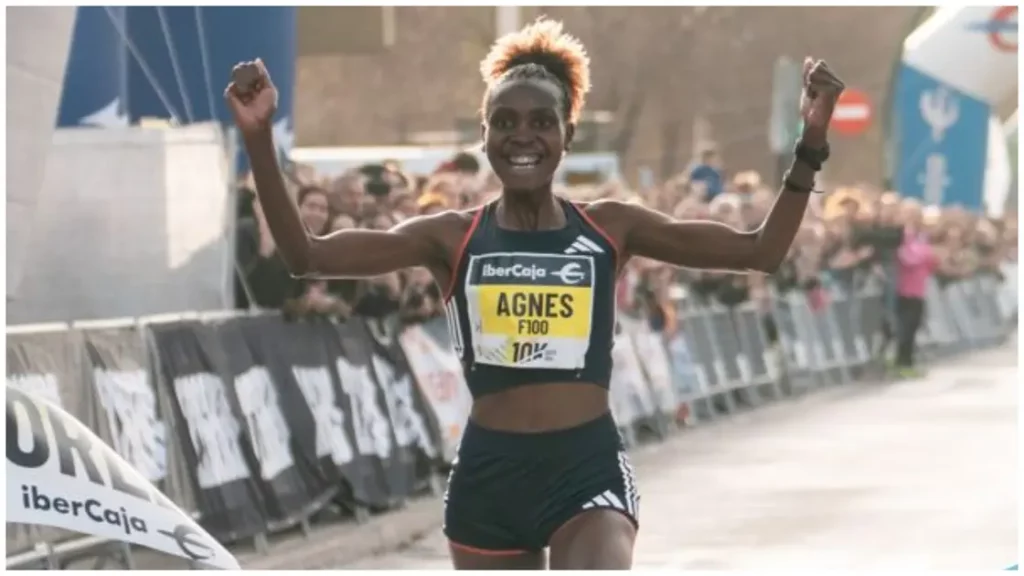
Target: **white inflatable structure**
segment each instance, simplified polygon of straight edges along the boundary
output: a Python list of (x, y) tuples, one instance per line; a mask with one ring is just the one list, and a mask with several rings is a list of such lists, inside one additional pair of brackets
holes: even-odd
[(988, 103), (999, 102), (1013, 93), (1017, 84), (1017, 6), (998, 7), (970, 6), (969, 7), (941, 7), (926, 21), (907, 37), (903, 46), (903, 62), (959, 91)]
[(894, 184), (902, 194), (936, 204), (957, 204), (973, 209), (1001, 212), (1013, 181), (1002, 120), (992, 116), (991, 108), (1014, 94), (1017, 88), (1017, 6), (1012, 6), (942, 7), (905, 39), (900, 72), (892, 101), (895, 122), (890, 135), (894, 142), (895, 158)]

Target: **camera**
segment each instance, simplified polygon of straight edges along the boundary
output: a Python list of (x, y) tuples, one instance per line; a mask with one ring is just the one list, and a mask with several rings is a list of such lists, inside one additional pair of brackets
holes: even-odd
[(391, 191), (392, 186), (385, 177), (389, 169), (382, 164), (365, 164), (358, 169), (359, 173), (366, 177), (365, 190), (367, 194), (376, 197), (387, 196)]
[(377, 197), (386, 196), (390, 194), (391, 190), (391, 184), (382, 178), (380, 179), (370, 179), (365, 184), (366, 193), (372, 196)]

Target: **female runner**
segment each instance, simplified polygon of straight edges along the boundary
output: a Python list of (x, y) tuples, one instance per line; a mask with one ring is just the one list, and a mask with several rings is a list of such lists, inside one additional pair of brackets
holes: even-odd
[(749, 233), (708, 221), (680, 221), (641, 206), (614, 201), (574, 204), (552, 194), (552, 177), (570, 146), (589, 84), (589, 62), (583, 46), (556, 22), (542, 19), (497, 41), (481, 66), (486, 86), (482, 108), (483, 149), (503, 188), (500, 198), (479, 208), (414, 217), (388, 230), (342, 230), (323, 236), (309, 234), (286, 190), (270, 132), (278, 95), (261, 60), (237, 65), (225, 94), (242, 135), (269, 226), (293, 275), (304, 277), (371, 277), (410, 267), (426, 267), (444, 291), (450, 328), (474, 402), (447, 490), (444, 527), (456, 569), (630, 569), (638, 524), (638, 494), (632, 471), (610, 413), (608, 393), (615, 319), (614, 288), (616, 277), (631, 257), (645, 257), (684, 267), (771, 272), (780, 264), (801, 222), (816, 173), (828, 156), (826, 133), (835, 103), (844, 86), (823, 61), (805, 60), (801, 109), (805, 127), (782, 190), (761, 227)]

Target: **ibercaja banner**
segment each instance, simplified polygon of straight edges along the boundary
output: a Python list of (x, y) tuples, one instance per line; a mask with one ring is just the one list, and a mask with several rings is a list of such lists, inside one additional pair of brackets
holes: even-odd
[(208, 568), (240, 570), (238, 562), (228, 551), (82, 423), (55, 405), (38, 397), (8, 386), (6, 390), (7, 522), (50, 526), (144, 546), (189, 560)]

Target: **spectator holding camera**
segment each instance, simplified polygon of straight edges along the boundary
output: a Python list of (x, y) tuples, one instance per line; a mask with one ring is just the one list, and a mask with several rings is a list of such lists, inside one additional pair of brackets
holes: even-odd
[(238, 308), (257, 308), (281, 309), (289, 299), (294, 297), (298, 289), (298, 281), (292, 278), (278, 253), (260, 204), (252, 188), (243, 184), (239, 189), (239, 217), (236, 227), (236, 250), (235, 301)]
[(904, 226), (901, 221), (899, 200), (895, 192), (886, 192), (871, 203), (864, 201), (854, 222), (853, 235), (853, 243), (867, 255), (863, 261), (862, 269), (868, 270), (884, 281), (885, 300), (891, 315), (895, 305), (895, 291), (891, 281), (897, 274), (897, 260), (896, 253), (904, 238)]
[(364, 193), (361, 200), (359, 215), (362, 220), (373, 219), (379, 213), (392, 214), (392, 199), (390, 195), (392, 191), (392, 179), (388, 170), (381, 164), (366, 164), (359, 168), (359, 172), (363, 177), (363, 189)]

